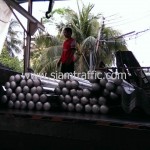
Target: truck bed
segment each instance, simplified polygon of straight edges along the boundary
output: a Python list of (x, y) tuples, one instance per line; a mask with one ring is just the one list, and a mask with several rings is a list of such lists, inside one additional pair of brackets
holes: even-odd
[(36, 149), (42, 150), (55, 149), (83, 149), (102, 149), (119, 149), (123, 150), (132, 149), (149, 149), (150, 147), (149, 143), (150, 135), (150, 118), (144, 114), (133, 114), (128, 115), (122, 112), (109, 115), (81, 114), (77, 113), (59, 112), (39, 112), (15, 110), (8, 110), (0, 110), (0, 149), (19, 149), (23, 150)]
[[(44, 112), (22, 110), (8, 109), (7, 108), (3, 109), (1, 107), (0, 112), (0, 150), (56, 150), (58, 149), (65, 150), (126, 150), (134, 149), (139, 150), (150, 150), (150, 117), (147, 115), (140, 112), (140, 113), (125, 114), (124, 112), (116, 108), (114, 109), (118, 111), (105, 115), (99, 114), (100, 115), (92, 114), (86, 114), (63, 112), (59, 111), (53, 112)], [(16, 73), (6, 69), (0, 68), (1, 72), (1, 78), (3, 79), (0, 84), (4, 84), (9, 78), (9, 76)]]

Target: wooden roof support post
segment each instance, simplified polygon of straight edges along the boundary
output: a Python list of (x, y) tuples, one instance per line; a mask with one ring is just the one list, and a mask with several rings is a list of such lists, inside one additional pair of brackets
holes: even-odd
[[(31, 22), (32, 21), (28, 20), (27, 25), (27, 33), (26, 44), (24, 52), (24, 73), (27, 72), (28, 72), (28, 68), (30, 67), (30, 53), (31, 39), (31, 25), (30, 27)], [(32, 0), (28, 0), (28, 12), (31, 16), (32, 14)]]

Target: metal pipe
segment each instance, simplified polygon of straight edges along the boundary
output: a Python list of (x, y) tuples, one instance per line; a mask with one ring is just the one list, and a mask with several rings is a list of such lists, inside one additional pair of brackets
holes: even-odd
[(59, 83), (61, 81), (59, 80), (54, 78), (46, 77), (41, 75), (33, 74), (31, 72), (30, 76), (33, 80), (34, 78), (37, 79), (48, 81), (56, 82)]
[(77, 77), (72, 75), (70, 75), (70, 79), (73, 80), (77, 80), (79, 82), (83, 82), (89, 84), (91, 83), (89, 81), (82, 78)]
[(92, 84), (90, 83), (86, 83), (78, 81), (79, 83), (79, 87), (82, 88), (87, 88), (91, 89), (92, 88)]
[(133, 85), (124, 80), (123, 81), (121, 85), (123, 87), (129, 88), (131, 91), (131, 88), (134, 92), (135, 89)]
[(59, 84), (53, 81), (40, 80), (42, 84), (42, 85), (52, 87), (50, 86), (57, 87), (58, 85)]
[(55, 88), (43, 87), (43, 90), (46, 91), (54, 92), (55, 90)]
[(92, 71), (93, 69), (93, 53), (91, 48), (90, 51), (90, 59), (89, 57), (90, 65), (89, 70)]

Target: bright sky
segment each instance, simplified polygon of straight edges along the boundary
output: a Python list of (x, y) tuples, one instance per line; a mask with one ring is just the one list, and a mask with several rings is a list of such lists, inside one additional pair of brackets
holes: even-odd
[[(128, 49), (132, 51), (138, 60), (142, 67), (143, 66), (150, 66), (150, 61), (148, 53), (150, 50), (150, 30), (146, 30), (150, 28), (150, 0), (81, 0), (85, 3), (83, 4), (88, 4), (89, 2), (96, 5), (95, 6), (93, 10), (94, 15), (95, 14), (100, 13), (106, 18), (105, 20), (105, 24), (107, 27), (111, 27), (119, 31), (123, 34), (130, 33), (128, 32), (135, 31), (136, 35), (126, 37), (128, 48)], [(45, 13), (48, 9), (48, 2), (35, 2), (33, 5), (33, 16), (40, 20), (41, 17), (45, 15)], [(72, 9), (76, 11), (77, 9), (76, 0), (69, 0), (67, 1), (56, 1), (53, 9), (66, 7), (70, 7)], [(56, 33), (54, 29), (50, 27), (46, 29), (52, 34)], [(27, 8), (27, 4), (23, 4), (24, 7)], [(141, 32), (141, 31), (145, 31), (146, 32)]]

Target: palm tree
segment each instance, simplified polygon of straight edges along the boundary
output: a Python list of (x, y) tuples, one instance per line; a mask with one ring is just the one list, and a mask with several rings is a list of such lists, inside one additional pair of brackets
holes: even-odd
[[(95, 53), (95, 57), (92, 59), (95, 59), (95, 63), (94, 61), (96, 67), (100, 67), (99, 66), (102, 61), (103, 63), (109, 65), (107, 66), (111, 66), (115, 59), (115, 52), (119, 50), (119, 51), (123, 51), (127, 50), (126, 43), (125, 41), (119, 32), (115, 30), (105, 27), (103, 33), (103, 38), (102, 38), (98, 48), (96, 52), (96, 47), (97, 39), (91, 36), (87, 38), (82, 42), (81, 51), (83, 55), (81, 57), (84, 55), (89, 65), (89, 58), (90, 52), (92, 49), (94, 54)], [(85, 62), (85, 59), (81, 58), (84, 62)], [(87, 65), (86, 70), (88, 70), (89, 69)], [(85, 71), (85, 67), (84, 65), (84, 69)], [(82, 70), (82, 69), (83, 68), (79, 69)]]
[(61, 43), (56, 37), (52, 36), (47, 33), (39, 32), (39, 33), (35, 38), (34, 45), (31, 50), (31, 65), (37, 74), (38, 73), (47, 73), (47, 75), (50, 75), (51, 72), (56, 70), (56, 63), (58, 60), (61, 54), (61, 48), (62, 50)]
[[(64, 17), (65, 22), (60, 21), (60, 22), (56, 24), (56, 28), (57, 27), (59, 32), (57, 37), (54, 38), (61, 42), (56, 43), (53, 45), (45, 41), (49, 40), (48, 36), (43, 35), (39, 35), (39, 38), (36, 38), (36, 48), (38, 48), (37, 54), (35, 50), (34, 53), (35, 58), (34, 65), (34, 66), (38, 72), (42, 71), (50, 72), (49, 69), (52, 70), (56, 69), (56, 60), (58, 60), (61, 51), (61, 47), (59, 43), (62, 43), (63, 39), (61, 35), (62, 30), (63, 31), (64, 27), (69, 26), (72, 28), (73, 32), (73, 37), (76, 39), (77, 43), (77, 50), (76, 54), (77, 58), (76, 63), (76, 70), (81, 72), (89, 69), (89, 53), (92, 49), (95, 53), (95, 47), (99, 30), (102, 26), (98, 21), (98, 20), (101, 16), (100, 14), (94, 15), (91, 12), (95, 5), (91, 4), (87, 6), (85, 6), (82, 2), (82, 7), (80, 10), (79, 5), (77, 0), (78, 9), (78, 13), (68, 8), (59, 9), (53, 10), (52, 15), (56, 13), (61, 15), (61, 17)], [(104, 27), (103, 33), (103, 37), (102, 39), (109, 42), (103, 42), (99, 48), (95, 56), (96, 62), (95, 61), (95, 66), (99, 66), (97, 65), (102, 61), (107, 64), (111, 65), (114, 59), (114, 52), (117, 50), (127, 50), (125, 42), (123, 38), (115, 38), (116, 37), (120, 35), (121, 35), (118, 31), (112, 30), (114, 29)], [(109, 43), (110, 39), (115, 39), (113, 43)], [(53, 52), (53, 51), (57, 52), (57, 54)], [(38, 43), (39, 40), (39, 45)], [(38, 63), (40, 62), (41, 64)], [(87, 65), (82, 65), (85, 64)], [(51, 40), (53, 39), (54, 37)]]
[(34, 69), (35, 69), (37, 73), (46, 73), (49, 77), (51, 74), (51, 73), (56, 71), (57, 70), (57, 66), (56, 65), (60, 57), (62, 48), (61, 46), (52, 46), (44, 50), (42, 55), (39, 57), (38, 58), (36, 61), (38, 62), (36, 63), (34, 63)]
[(19, 53), (21, 52), (22, 41), (20, 40), (19, 35), (21, 32), (19, 31), (13, 30), (18, 27), (19, 27), (19, 24), (16, 20), (12, 19), (9, 26), (8, 30), (8, 34), (7, 34), (4, 46), (8, 51), (11, 57), (12, 55), (14, 58), (14, 52)]
[[(97, 39), (98, 33), (100, 29), (103, 25), (98, 22), (98, 19), (103, 18), (101, 14), (93, 15), (91, 12), (94, 7), (94, 5), (92, 4), (88, 4), (87, 6), (82, 3), (82, 7), (80, 10), (78, 1), (77, 0), (78, 12), (76, 12), (68, 8), (58, 9), (54, 10), (53, 14), (57, 13), (63, 16), (67, 20), (66, 24), (59, 23), (61, 24), (57, 26), (60, 32), (63, 28), (63, 25), (71, 27), (73, 31), (73, 35), (77, 42), (78, 51), (77, 54), (79, 54), (77, 58), (78, 58), (76, 64), (77, 68), (77, 71), (84, 71), (89, 69), (89, 55), (91, 50), (95, 50)], [(98, 64), (102, 61), (107, 64), (110, 65), (114, 62), (114, 52), (118, 50), (127, 50), (126, 44), (123, 38), (117, 38), (119, 39), (114, 38), (117, 37), (121, 35), (119, 32), (110, 28), (104, 27), (102, 40), (107, 40), (107, 42), (103, 42), (99, 47), (96, 56), (97, 61), (95, 65), (98, 67)], [(114, 40), (114, 42), (109, 42), (111, 38), (111, 41)], [(86, 64), (87, 65), (82, 65), (82, 64)]]
[(83, 3), (82, 10), (80, 10), (79, 5), (77, 0), (78, 10), (78, 12), (76, 12), (73, 10), (68, 8), (58, 9), (54, 10), (53, 14), (56, 13), (62, 15), (67, 22), (66, 24), (65, 24), (61, 22), (56, 25), (59, 31), (61, 32), (65, 26), (70, 26), (72, 28), (73, 32), (73, 36), (80, 45), (87, 37), (92, 36), (97, 36), (97, 34), (99, 27), (99, 22), (97, 21), (100, 17), (101, 16), (100, 14), (94, 15), (91, 12), (94, 7), (94, 5), (92, 4), (87, 5), (89, 6), (85, 6)]

